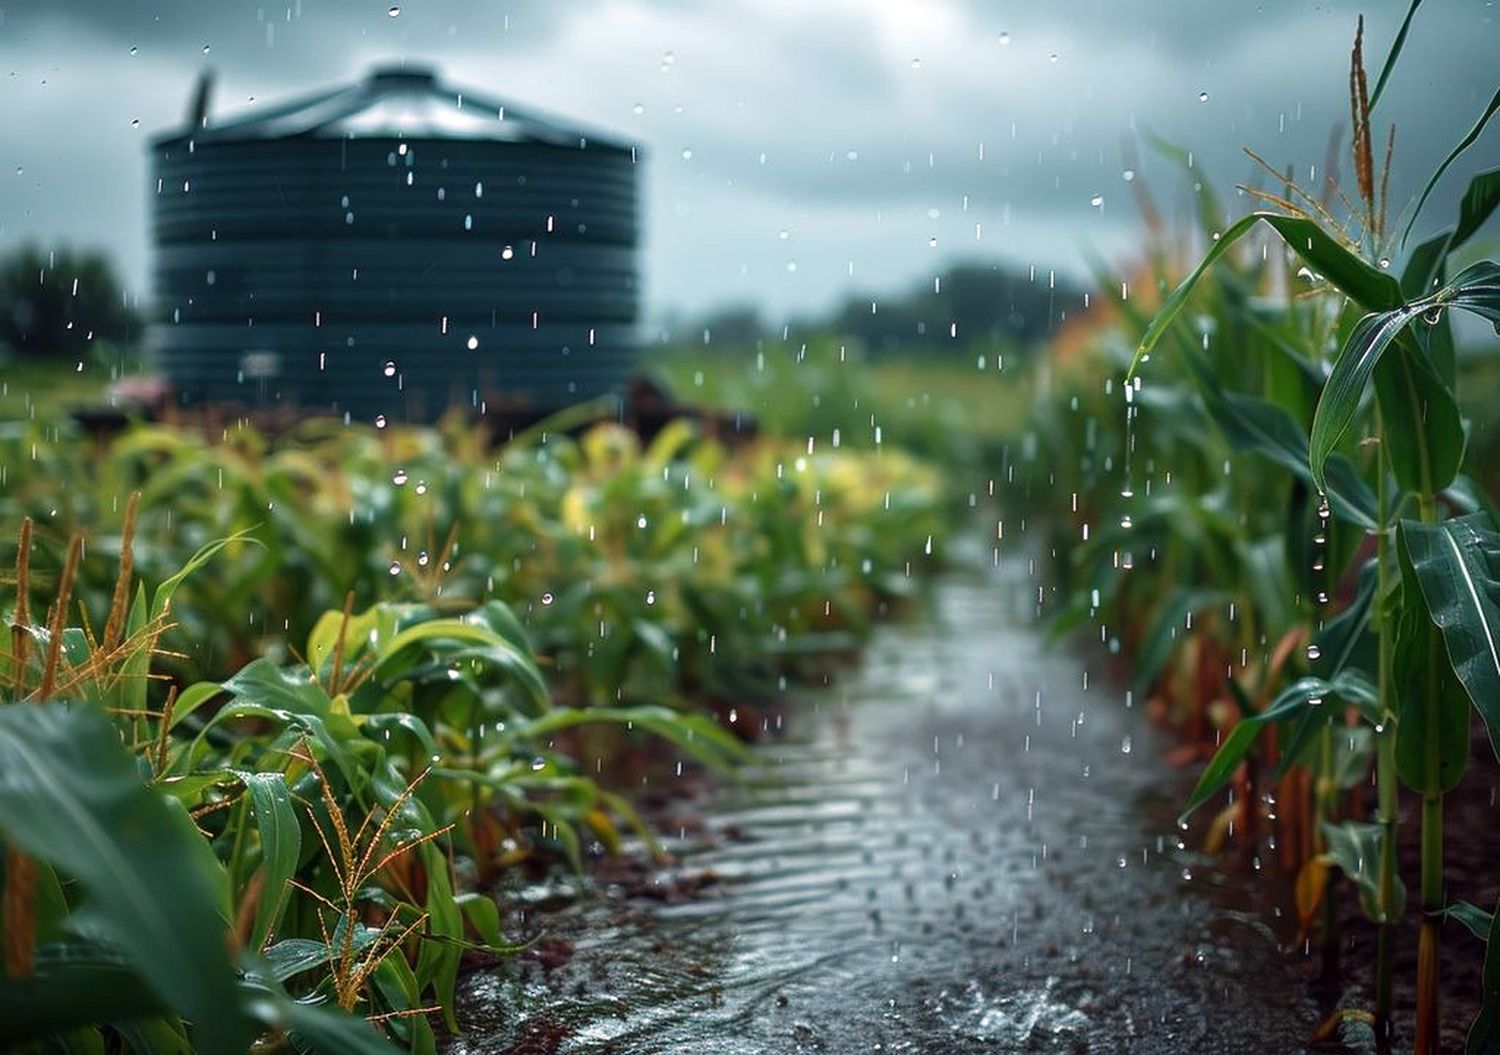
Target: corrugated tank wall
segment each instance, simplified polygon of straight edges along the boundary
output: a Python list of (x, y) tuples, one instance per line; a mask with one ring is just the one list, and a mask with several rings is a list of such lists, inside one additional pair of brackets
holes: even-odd
[[(280, 108), (272, 120), (244, 122), (156, 140), (152, 214), (158, 322), (152, 343), (157, 362), (181, 400), (291, 405), (346, 413), (358, 419), (429, 420), (455, 403), (474, 409), (553, 409), (615, 390), (636, 370), (638, 151), (610, 142), (509, 115), (493, 117), (508, 138), (483, 138), (471, 122), (449, 138), (427, 110), (453, 99), (483, 113), (482, 104), (441, 89), (427, 76), (377, 74), (358, 89), (312, 99), (314, 125), (287, 120), (297, 106)], [(394, 115), (362, 121), (375, 108), (394, 104)], [(329, 99), (352, 94), (329, 118)]]

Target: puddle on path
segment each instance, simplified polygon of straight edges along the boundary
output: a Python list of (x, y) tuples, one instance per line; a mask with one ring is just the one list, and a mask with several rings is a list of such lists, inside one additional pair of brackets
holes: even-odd
[(1163, 744), (1123, 696), (1066, 649), (1048, 646), (1029, 617), (1035, 590), (1015, 575), (956, 573), (939, 582), (923, 615), (879, 630), (861, 664), (830, 689), (800, 694), (781, 737), (760, 744), (742, 783), (718, 788), (703, 805), (708, 832), (671, 844), (682, 872), (717, 876), (698, 896), (678, 902), (590, 898), (547, 918), (546, 928), (574, 943), (572, 958), (547, 970), (530, 961), (468, 976), (459, 995), (465, 1034), (449, 1046), (450, 1055), (507, 1051), (616, 1053), (909, 1052), (1293, 1052), (1317, 1017), (1296, 964), (1277, 949), (1275, 934), (1213, 872), (1176, 850), (1170, 816), (1185, 787), (1161, 762)]

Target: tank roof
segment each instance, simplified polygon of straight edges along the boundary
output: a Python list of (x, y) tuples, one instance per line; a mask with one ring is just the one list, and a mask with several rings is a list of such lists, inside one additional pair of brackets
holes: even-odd
[(442, 82), (434, 68), (410, 64), (377, 66), (361, 81), (219, 121), (209, 120), (202, 129), (180, 129), (158, 137), (158, 144), (191, 138), (196, 142), (236, 142), (301, 138), (366, 139), (459, 139), (554, 146), (574, 149), (633, 150), (634, 144), (614, 136), (479, 93), (457, 89)]

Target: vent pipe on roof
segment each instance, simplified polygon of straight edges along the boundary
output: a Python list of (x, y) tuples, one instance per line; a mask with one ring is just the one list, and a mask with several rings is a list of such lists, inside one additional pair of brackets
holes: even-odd
[(188, 113), (188, 127), (195, 131), (207, 125), (215, 76), (212, 68), (205, 67), (199, 74)]

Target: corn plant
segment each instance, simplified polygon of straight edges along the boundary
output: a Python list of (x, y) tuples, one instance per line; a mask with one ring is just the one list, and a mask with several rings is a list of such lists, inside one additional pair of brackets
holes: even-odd
[[(82, 539), (75, 536), (56, 574), (43, 574), (29, 519), (21, 526), (10, 633), (0, 647), (6, 706), (0, 706), (0, 837), (5, 845), (3, 1023), (7, 1044), (38, 1046), (62, 1039), (93, 1051), (109, 1035), (142, 1050), (246, 1051), (249, 1047), (372, 1052), (392, 1050), (381, 1033), (413, 1052), (435, 1051), (434, 1015), (453, 1029), (454, 984), (463, 950), (510, 953), (495, 900), (454, 886), (456, 855), (484, 874), (501, 855), (496, 829), (581, 864), (581, 829), (617, 847), (619, 819), (651, 838), (626, 799), (597, 785), (561, 749), (567, 730), (604, 723), (664, 737), (707, 764), (729, 765), (744, 749), (714, 722), (659, 706), (556, 707), (523, 628), (508, 608), (494, 600), (458, 617), (418, 603), (385, 603), (356, 614), (351, 600), (317, 620), (295, 665), (255, 659), (227, 680), (151, 692), (178, 589), (239, 540), (212, 542), (152, 592), (135, 581), (138, 499), (126, 502), (117, 576), (102, 631), (67, 625), (84, 564)], [(34, 618), (35, 580), (55, 579), (53, 604)]]
[[(38, 551), (60, 556), (71, 534), (86, 527), (101, 553), (122, 550), (123, 495), (141, 491), (133, 548), (142, 575), (161, 580), (198, 547), (227, 536), (212, 579), (194, 578), (177, 597), (163, 668), (184, 682), (224, 676), (287, 641), (304, 641), (317, 619), (353, 590), (361, 607), (388, 600), (459, 612), (491, 597), (511, 604), (560, 674), (553, 686), (562, 696), (600, 703), (767, 696), (802, 655), (857, 642), (881, 602), (911, 590), (952, 524), (937, 474), (898, 451), (814, 450), (769, 438), (734, 451), (678, 422), (646, 446), (624, 430), (607, 424), (574, 436), (543, 430), (494, 449), (457, 429), (364, 430), (311, 422), (275, 445), (246, 428), (213, 439), (167, 426), (136, 428), (94, 450), (78, 437), (23, 427), (0, 437), (9, 486), (0, 496), (0, 512), (36, 520)], [(112, 580), (84, 565), (78, 589), (94, 620), (104, 622)]]
[[(257, 981), (230, 959), (227, 920), (230, 908), (223, 867), (203, 838), (188, 807), (150, 775), (165, 751), (156, 731), (168, 718), (143, 706), (150, 658), (167, 623), (169, 598), (182, 577), (162, 583), (150, 598), (133, 586), (129, 559), (122, 561), (109, 620), (97, 638), (90, 628), (66, 625), (83, 550), (78, 537), (70, 545), (46, 619), (33, 624), (32, 524), (21, 526), (14, 584), (15, 604), (0, 663), (5, 669), (4, 706), (0, 706), (0, 831), (5, 844), (4, 979), (0, 981), (0, 1020), (5, 1042), (26, 1049), (53, 1039), (86, 1050), (100, 1050), (102, 1028), (139, 1050), (246, 1050), (256, 1034), (297, 1034), (311, 1050), (391, 1051), (370, 1027), (291, 998), (279, 985)], [(184, 575), (212, 556), (212, 546), (184, 568)]]
[[(1445, 911), (1442, 870), (1443, 796), (1460, 781), (1467, 761), (1471, 704), (1500, 748), (1500, 652), (1500, 585), (1496, 525), (1462, 472), (1465, 433), (1458, 408), (1450, 314), (1461, 310), (1500, 322), (1500, 266), (1484, 260), (1449, 276), (1449, 262), (1500, 204), (1500, 171), (1474, 178), (1454, 226), (1412, 250), (1399, 279), (1387, 271), (1439, 176), (1478, 136), (1500, 104), (1499, 91), (1461, 143), (1437, 168), (1399, 236), (1388, 228), (1383, 179), (1375, 162), (1371, 117), (1405, 35), (1400, 35), (1372, 93), (1368, 93), (1357, 34), (1350, 76), (1357, 197), (1342, 220), (1315, 194), (1287, 179), (1282, 195), (1261, 193), (1276, 209), (1249, 214), (1216, 234), (1214, 244), (1147, 325), (1126, 378), (1135, 376), (1186, 304), (1207, 270), (1255, 227), (1267, 226), (1325, 287), (1336, 310), (1337, 353), (1325, 369), (1318, 345), (1290, 346), (1299, 383), (1271, 388), (1264, 400), (1234, 391), (1201, 367), (1195, 368), (1210, 413), (1237, 445), (1280, 465), (1316, 490), (1320, 529), (1337, 520), (1374, 535), (1375, 549), (1353, 620), (1329, 625), (1307, 650), (1315, 672), (1236, 727), (1204, 773), (1188, 804), (1193, 809), (1226, 784), (1263, 728), (1289, 722), (1294, 741), (1322, 725), (1326, 745), (1328, 711), (1315, 710), (1328, 698), (1340, 698), (1370, 724), (1375, 745), (1380, 824), (1324, 826), (1325, 860), (1340, 866), (1359, 884), (1372, 915), (1381, 925), (1375, 1016), (1378, 1037), (1390, 1040), (1391, 974), (1388, 930), (1402, 913), (1395, 863), (1396, 781), (1421, 796), (1421, 908), (1415, 1041), (1419, 1054), (1438, 1050), (1439, 930)], [(1489, 1009), (1470, 1033), (1471, 1052), (1493, 1044), (1494, 1012)], [(1372, 670), (1352, 662), (1366, 625), (1378, 641)], [(1317, 389), (1310, 424), (1303, 425), (1307, 379)], [(1365, 875), (1364, 861), (1378, 861), (1375, 879)], [(1322, 893), (1316, 871), (1309, 886)]]

